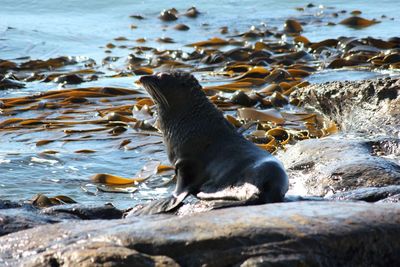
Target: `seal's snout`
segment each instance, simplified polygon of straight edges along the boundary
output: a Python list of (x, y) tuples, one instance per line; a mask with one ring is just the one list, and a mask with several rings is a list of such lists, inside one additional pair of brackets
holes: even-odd
[(146, 84), (153, 83), (161, 82), (167, 80), (172, 77), (171, 74), (162, 72), (160, 72), (153, 75), (148, 75), (142, 76), (139, 80), (140, 83), (144, 85)]
[(143, 85), (147, 84), (153, 81), (154, 83), (155, 78), (154, 80), (154, 75), (147, 75), (140, 77), (139, 82)]
[(168, 73), (162, 72), (158, 73), (156, 75), (160, 80), (164, 80), (172, 76)]

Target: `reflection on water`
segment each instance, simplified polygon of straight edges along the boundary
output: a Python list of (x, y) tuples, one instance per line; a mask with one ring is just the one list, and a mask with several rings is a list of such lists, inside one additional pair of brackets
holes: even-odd
[(316, 73), (309, 76), (307, 80), (311, 83), (321, 83), (333, 81), (354, 81), (367, 79), (371, 79), (381, 77), (398, 77), (400, 74), (399, 72), (377, 72), (364, 70), (348, 70), (328, 70), (320, 71)]
[[(128, 38), (127, 43), (132, 44), (136, 39), (145, 37), (147, 41), (144, 45), (156, 47), (160, 49), (189, 49), (181, 45), (206, 39), (212, 36), (221, 36), (220, 27), (229, 26), (230, 36), (249, 28), (250, 26), (264, 24), (270, 27), (282, 28), (284, 20), (290, 17), (296, 17), (300, 22), (305, 22), (304, 35), (312, 41), (345, 36), (386, 38), (400, 35), (398, 24), (398, 10), (394, 8), (396, 1), (380, 1), (378, 6), (372, 1), (357, 2), (341, 1), (324, 1), (324, 7), (317, 7), (300, 12), (294, 9), (299, 6), (305, 6), (308, 2), (280, 1), (233, 1), (229, 0), (193, 2), (202, 13), (200, 20), (180, 16), (179, 22), (191, 26), (188, 32), (175, 31), (168, 23), (160, 21), (157, 16), (161, 9), (173, 7), (184, 10), (190, 7), (190, 2), (180, 0), (173, 3), (156, 1), (138, 1), (124, 0), (113, 2), (105, 0), (80, 1), (76, 0), (16, 1), (0, 0), (0, 59), (15, 59), (21, 57), (39, 58), (44, 59), (60, 56), (78, 56), (82, 59), (93, 58), (99, 64), (107, 55), (105, 45), (120, 36)], [(65, 194), (80, 202), (93, 203), (114, 201), (119, 208), (131, 206), (141, 200), (168, 193), (165, 188), (157, 190), (143, 185), (137, 194), (121, 194), (99, 193), (97, 197), (85, 194), (79, 187), (89, 184), (89, 177), (95, 173), (110, 173), (131, 178), (147, 161), (155, 159), (168, 163), (162, 144), (150, 144), (135, 150), (118, 149), (118, 145), (123, 139), (136, 134), (130, 129), (114, 140), (107, 139), (88, 142), (75, 142), (55, 141), (43, 146), (36, 146), (36, 141), (51, 138), (64, 138), (64, 135), (56, 136), (54, 132), (45, 131), (24, 133), (17, 132), (4, 134), (0, 147), (0, 198), (17, 200), (28, 199), (38, 192), (50, 195)], [(352, 11), (359, 8), (366, 18), (376, 18), (385, 22), (360, 30), (351, 29), (341, 25), (325, 26), (329, 22), (337, 22), (349, 15), (345, 13), (338, 18), (333, 17), (332, 13), (342, 10)], [(322, 71), (309, 77), (309, 82), (321, 82), (335, 80), (353, 80), (369, 78), (389, 74), (367, 71), (341, 70), (343, 71)], [(0, 97), (12, 97), (57, 89), (54, 83), (31, 82), (26, 88), (0, 91)], [(75, 87), (106, 86), (136, 88), (131, 77), (105, 78), (85, 83)], [(129, 50), (114, 48), (111, 56), (121, 57), (120, 61), (110, 63), (114, 67), (125, 62)], [(176, 42), (169, 44), (156, 42), (157, 37), (171, 37)], [(34, 114), (27, 112), (17, 115), (24, 119), (40, 115), (40, 111)], [(95, 110), (85, 113), (86, 119), (95, 119), (97, 115)], [(75, 153), (79, 149), (92, 149), (97, 153), (84, 154)], [(140, 21), (130, 18), (131, 14), (141, 14), (146, 18)], [(47, 150), (55, 150), (56, 154), (42, 153)], [(139, 143), (142, 137), (136, 136), (133, 140)], [(108, 68), (104, 67), (102, 71), (107, 74)], [(315, 20), (315, 13), (319, 19)]]
[[(0, 49), (2, 59), (8, 59), (27, 56), (35, 58), (47, 58), (59, 55), (82, 56), (92, 57), (98, 60), (102, 58), (102, 52), (98, 47), (103, 46), (115, 37), (124, 36), (133, 39), (145, 37), (150, 41), (147, 45), (154, 45), (151, 41), (163, 35), (173, 38), (178, 42), (174, 45), (157, 44), (161, 48), (179, 46), (188, 40), (195, 41), (203, 40), (211, 35), (220, 35), (219, 28), (225, 26), (242, 31), (253, 25), (267, 24), (272, 27), (282, 27), (286, 18), (292, 16), (306, 22), (310, 19), (311, 15), (317, 14), (321, 20), (304, 26), (305, 34), (311, 41), (347, 36), (386, 38), (400, 35), (400, 30), (398, 26), (398, 10), (394, 7), (399, 4), (393, 0), (380, 1), (378, 6), (375, 1), (360, 2), (339, 0), (315, 2), (317, 7), (303, 12), (295, 11), (296, 7), (307, 5), (308, 1), (257, 1), (244, 0), (239, 2), (230, 0), (191, 2), (181, 0), (170, 2), (161, 2), (156, 0), (146, 1), (136, 1), (124, 0), (112, 2), (105, 0), (92, 0), (83, 2), (78, 0), (64, 1), (60, 0), (32, 1), (28, 0), (22, 1), (0, 0)], [(157, 15), (162, 9), (174, 7), (181, 10), (187, 9), (191, 5), (195, 5), (203, 12), (201, 21), (183, 17), (179, 17), (179, 23), (184, 23), (191, 26), (190, 31), (183, 32), (164, 27), (169, 24), (156, 19)], [(340, 25), (320, 28), (330, 21), (337, 22), (349, 15), (348, 11), (361, 10), (366, 18), (375, 18), (385, 22), (362, 30), (356, 30)], [(147, 19), (139, 21), (128, 17), (133, 14), (142, 14)], [(332, 17), (331, 13), (346, 10), (347, 14), (342, 14), (337, 18)], [(131, 24), (137, 25), (137, 29), (130, 29)], [(323, 4), (324, 9), (318, 8), (318, 4)], [(388, 18), (380, 18), (383, 14)]]
[[(91, 186), (89, 177), (96, 173), (112, 173), (127, 177), (133, 177), (136, 171), (148, 162), (150, 158), (148, 152), (151, 151), (151, 157), (167, 163), (162, 145), (154, 145), (133, 151), (119, 151), (114, 148), (119, 143), (107, 141), (108, 142), (88, 143), (76, 143), (52, 145), (50, 149), (60, 151), (55, 156), (39, 152), (46, 148), (35, 148), (34, 144), (30, 147), (11, 148), (11, 146), (0, 146), (7, 151), (1, 151), (0, 166), (1, 175), (0, 184), (2, 199), (29, 199), (39, 192), (50, 195), (65, 194), (80, 202), (95, 203), (99, 201), (108, 202), (118, 198), (118, 207), (127, 207), (139, 199), (149, 199), (160, 193), (146, 187), (141, 187), (137, 194), (114, 194), (98, 192), (96, 197), (84, 194), (80, 187)], [(97, 149), (97, 153), (81, 155), (73, 152), (83, 148)]]

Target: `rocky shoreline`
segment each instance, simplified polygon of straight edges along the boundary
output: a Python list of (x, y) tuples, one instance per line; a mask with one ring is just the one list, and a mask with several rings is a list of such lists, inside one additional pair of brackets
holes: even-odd
[(178, 266), (340, 266), (382, 266), (400, 263), (397, 252), (400, 248), (398, 240), (400, 233), (400, 206), (391, 203), (381, 204), (374, 204), (347, 202), (294, 202), (217, 210), (184, 217), (162, 215), (114, 220), (74, 221), (42, 226), (2, 237), (0, 241), (0, 251), (2, 258), (12, 266), (21, 263), (25, 266)]
[(91, 207), (75, 204), (36, 209), (32, 205), (0, 201), (0, 250), (0, 265), (47, 266), (159, 266), (338, 266), (383, 266), (400, 264), (400, 256), (396, 256), (400, 246), (397, 240), (400, 235), (400, 207), (397, 203), (400, 199), (400, 93), (400, 80), (386, 78), (356, 82), (334, 82), (309, 86), (301, 88), (293, 93), (306, 107), (314, 109), (338, 124), (341, 130), (340, 134), (320, 139), (311, 139), (299, 142), (278, 155), (290, 174), (292, 191), (305, 192), (303, 197), (290, 196), (290, 190), (287, 203), (233, 208), (197, 213), (186, 210), (180, 216), (166, 215), (122, 218), (123, 212), (110, 205), (99, 207)]

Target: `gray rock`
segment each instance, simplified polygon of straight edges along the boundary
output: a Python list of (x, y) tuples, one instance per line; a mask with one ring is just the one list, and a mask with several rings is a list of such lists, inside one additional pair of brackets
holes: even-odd
[(400, 249), (400, 205), (391, 203), (375, 204), (360, 202), (348, 202), (313, 201), (273, 204), (223, 209), (181, 217), (161, 215), (115, 220), (80, 221), (73, 224), (68, 222), (38, 227), (8, 235), (0, 238), (0, 264), (31, 266), (129, 266), (179, 265), (184, 266), (395, 266), (400, 264), (400, 257), (397, 253)]
[(396, 195), (392, 195), (388, 197), (378, 201), (378, 203), (396, 203), (400, 202), (400, 194), (394, 194)]
[(10, 208), (8, 209), (4, 209), (0, 210), (0, 236), (6, 235), (15, 232), (46, 224), (59, 222), (62, 220), (44, 215), (39, 214), (32, 210), (21, 208)]
[(54, 79), (53, 82), (57, 83), (68, 84), (79, 84), (85, 81), (80, 75), (74, 74), (67, 74), (65, 75), (61, 75)]
[(117, 219), (122, 218), (122, 214), (123, 212), (117, 209), (112, 205), (100, 205), (102, 206), (77, 204), (65, 205), (59, 205), (41, 209), (36, 208), (28, 204), (20, 205), (22, 204), (2, 200), (0, 203), (0, 236), (27, 229), (45, 224), (50, 224), (65, 221), (85, 220), (104, 219)]
[(46, 252), (45, 251), (41, 257), (34, 257), (22, 262), (21, 265), (34, 267), (51, 266), (69, 266), (94, 267), (108, 266), (125, 267), (138, 266), (136, 267), (159, 266), (180, 266), (173, 260), (165, 256), (152, 256), (137, 252), (136, 250), (117, 245), (112, 245), (106, 242), (89, 242), (82, 245), (75, 245), (73, 249), (69, 249), (63, 253), (63, 259), (60, 263), (53, 251)]
[(11, 89), (20, 89), (25, 87), (25, 84), (11, 78), (7, 77), (4, 76), (0, 74), (0, 90)]
[(385, 158), (375, 155), (372, 146), (373, 142), (354, 139), (347, 139), (339, 136), (316, 139), (312, 139), (299, 142), (278, 156), (282, 161), (287, 169), (291, 178), (291, 187), (303, 193), (318, 196), (324, 196), (355, 189), (362, 187), (379, 187), (391, 185), (400, 185), (400, 167), (396, 161)]
[(17, 208), (23, 206), (20, 203), (14, 202), (7, 200), (1, 200), (0, 198), (0, 210), (3, 209)]
[(385, 202), (397, 202), (398, 198), (400, 195), (400, 186), (394, 185), (395, 186), (377, 187), (371, 187), (359, 188), (354, 190), (342, 192), (333, 195), (327, 198), (333, 200), (360, 200), (370, 202), (378, 202), (376, 201)]
[(395, 160), (397, 159), (397, 163), (400, 163), (400, 138), (382, 138), (378, 140), (373, 140), (369, 142), (369, 146), (370, 145), (372, 149), (371, 153), (374, 155), (384, 156), (389, 157)]
[(373, 80), (349, 82), (350, 81), (338, 81), (312, 85), (300, 89), (294, 92), (292, 96), (299, 98), (305, 105), (318, 110), (338, 123), (341, 129), (346, 132), (360, 132), (367, 133), (382, 134), (396, 138), (400, 138), (400, 79), (383, 78)]
[(95, 205), (69, 204), (67, 205), (58, 205), (46, 208), (40, 211), (41, 213), (65, 218), (71, 218), (88, 220), (99, 219), (118, 219), (122, 218), (122, 211), (117, 209), (112, 204), (100, 205)]

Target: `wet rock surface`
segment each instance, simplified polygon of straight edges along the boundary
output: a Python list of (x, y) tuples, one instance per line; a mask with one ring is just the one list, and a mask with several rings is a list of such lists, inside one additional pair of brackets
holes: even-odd
[(20, 89), (25, 87), (26, 86), (22, 83), (13, 79), (11, 79), (0, 74), (0, 90), (11, 89)]
[(112, 204), (108, 204), (101, 206), (89, 205), (73, 204), (68, 205), (59, 205), (43, 209), (41, 213), (60, 217), (73, 218), (86, 220), (101, 219), (118, 219), (122, 218), (122, 211), (117, 209)]
[(55, 83), (70, 84), (79, 84), (83, 82), (84, 82), (84, 80), (80, 75), (74, 74), (71, 74), (67, 75), (62, 75), (58, 77), (53, 80)]
[(400, 79), (383, 78), (379, 79), (351, 82), (333, 82), (312, 85), (302, 88), (293, 94), (301, 99), (305, 105), (316, 110), (338, 123), (341, 133), (332, 137), (315, 140), (308, 140), (300, 142), (290, 148), (281, 157), (298, 187), (302, 189), (307, 194), (331, 197), (335, 199), (392, 202), (396, 202), (397, 187), (390, 185), (399, 185), (400, 179), (399, 142), (400, 126)]
[(164, 215), (158, 216), (148, 216), (117, 220), (102, 220), (61, 223), (39, 227), (5, 236), (0, 238), (0, 258), (4, 264), (31, 266), (76, 266), (79, 262), (79, 266), (152, 266), (156, 265), (183, 266), (282, 266), (386, 266), (400, 263), (400, 258), (397, 253), (400, 248), (398, 240), (400, 233), (400, 206), (392, 203), (377, 204), (346, 202), (294, 202), (224, 209), (181, 217)]
[(342, 82), (338, 81), (312, 85), (305, 87), (297, 91), (292, 95), (298, 97), (308, 106), (318, 110), (338, 123), (342, 131), (347, 132), (355, 132), (371, 134), (381, 134), (399, 138), (400, 134), (400, 94), (400, 79), (382, 78), (381, 79), (367, 80), (353, 82), (347, 81)]
[(16, 208), (21, 207), (21, 204), (16, 202), (14, 202), (7, 200), (0, 200), (0, 211), (1, 209), (5, 209)]
[(389, 185), (400, 185), (400, 167), (396, 160), (375, 155), (372, 146), (373, 142), (347, 138), (339, 135), (337, 136), (320, 139), (313, 139), (302, 141), (291, 147), (284, 153), (280, 157), (288, 171), (292, 180), (291, 185), (296, 184), (297, 188), (302, 188), (304, 193), (316, 196), (324, 196), (355, 189), (361, 187), (381, 187)]
[(327, 198), (333, 200), (360, 200), (370, 202), (398, 202), (400, 195), (400, 186), (394, 185), (395, 186), (377, 187), (370, 187), (360, 188), (353, 190), (348, 191), (335, 194)]
[(177, 215), (132, 216), (122, 219), (123, 212), (111, 205), (99, 206), (85, 206), (78, 204), (59, 205), (37, 209), (31, 205), (0, 200), (0, 264), (31, 266), (122, 266), (359, 266), (394, 266), (400, 264), (399, 250), (400, 224), (400, 149), (399, 128), (400, 122), (399, 79), (378, 79), (358, 82), (334, 82), (302, 88), (295, 93), (303, 102), (338, 123), (342, 133), (325, 138), (304, 140), (277, 154), (289, 171), (291, 190), (304, 193), (300, 196), (287, 195), (286, 203), (232, 208), (210, 211), (205, 203), (189, 203), (178, 210)]
[(6, 235), (15, 232), (27, 229), (41, 225), (59, 222), (62, 220), (53, 217), (40, 214), (36, 212), (32, 209), (17, 207), (12, 207), (14, 208), (0, 209), (0, 236)]
[(122, 212), (111, 205), (96, 206), (92, 205), (70, 204), (72, 205), (61, 205), (40, 209), (28, 204), (23, 204), (7, 201), (0, 200), (0, 236), (45, 224), (50, 224), (65, 221), (87, 220), (100, 219), (117, 219), (122, 218)]

